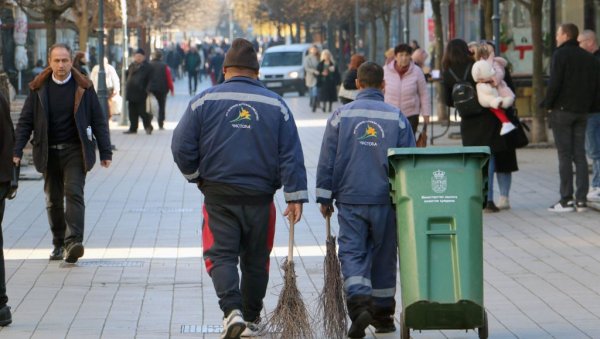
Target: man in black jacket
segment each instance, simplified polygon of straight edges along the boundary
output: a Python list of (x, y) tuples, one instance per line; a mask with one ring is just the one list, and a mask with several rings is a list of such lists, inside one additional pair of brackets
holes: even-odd
[(155, 96), (158, 102), (158, 121), (159, 129), (164, 129), (166, 103), (167, 95), (169, 91), (174, 95), (174, 90), (172, 76), (169, 68), (162, 60), (162, 52), (158, 50), (154, 52), (153, 60), (149, 63), (152, 69), (152, 75), (148, 87), (148, 91)]
[(95, 148), (98, 147), (102, 166), (107, 168), (111, 165), (112, 154), (107, 119), (101, 108), (91, 81), (72, 67), (72, 58), (70, 46), (59, 43), (51, 46), (48, 54), (50, 67), (42, 72), (29, 84), (30, 92), (24, 104), (17, 126), (13, 158), (14, 164), (19, 164), (23, 154), (23, 150), (33, 131), (33, 159), (36, 170), (44, 175), (44, 189), (46, 196), (46, 204), (50, 227), (52, 232), (54, 248), (50, 255), (50, 260), (64, 260), (68, 263), (75, 263), (84, 253), (83, 241), (84, 229), (84, 189), (86, 173), (92, 168), (96, 160)]
[[(556, 34), (557, 50), (553, 53), (550, 76), (545, 101), (545, 107), (550, 114), (549, 120), (553, 133), (558, 154), (560, 182), (560, 200), (555, 204), (549, 207), (549, 211), (560, 212), (585, 211), (587, 207), (587, 201), (586, 197), (589, 186), (589, 181), (587, 163), (585, 152), (585, 138), (587, 119), (596, 93), (597, 79), (596, 73), (597, 63), (593, 56), (579, 46), (577, 39), (579, 32), (576, 25), (569, 23), (559, 26)], [(572, 161), (575, 163), (576, 188), (574, 193)]]
[(3, 240), (2, 223), (5, 206), (5, 200), (9, 192), (11, 177), (12, 179), (12, 152), (14, 145), (14, 135), (13, 124), (11, 120), (9, 103), (0, 91), (0, 326), (6, 326), (12, 322), (10, 308), (7, 304), (8, 299), (6, 293), (5, 267), (3, 251)]
[(127, 71), (126, 94), (126, 99), (128, 102), (128, 109), (129, 113), (130, 127), (124, 134), (136, 134), (138, 126), (140, 116), (143, 122), (144, 128), (147, 134), (151, 134), (153, 130), (151, 123), (152, 117), (146, 110), (146, 102), (148, 85), (152, 76), (152, 69), (146, 59), (144, 49), (138, 48), (134, 54), (134, 61), (129, 66)]

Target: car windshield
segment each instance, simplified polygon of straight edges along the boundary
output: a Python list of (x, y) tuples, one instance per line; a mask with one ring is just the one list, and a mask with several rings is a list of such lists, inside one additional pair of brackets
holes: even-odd
[(269, 53), (266, 53), (262, 61), (261, 67), (289, 66), (298, 65), (302, 65), (302, 52), (273, 52)]

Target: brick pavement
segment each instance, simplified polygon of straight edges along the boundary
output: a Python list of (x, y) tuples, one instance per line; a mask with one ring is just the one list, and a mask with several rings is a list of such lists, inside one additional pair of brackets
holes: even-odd
[[(186, 79), (178, 81), (176, 97), (169, 97), (166, 130), (151, 134), (123, 135), (124, 127), (113, 125), (113, 142), (118, 148), (111, 168), (107, 170), (98, 166), (88, 175), (86, 189), (86, 216), (85, 257), (75, 266), (67, 266), (46, 260), (51, 246), (41, 181), (22, 181), (17, 199), (8, 202), (4, 223), (4, 242), (7, 268), (8, 292), (13, 313), (13, 324), (0, 330), (1, 338), (219, 338), (212, 332), (221, 322), (221, 315), (211, 282), (204, 269), (201, 257), (200, 229), (202, 196), (194, 186), (186, 183), (172, 161), (169, 147), (172, 130), (188, 102)], [(575, 213), (555, 215), (545, 209), (558, 198), (557, 158), (554, 149), (523, 149), (518, 152), (520, 171), (514, 175), (511, 196), (512, 210), (484, 216), (485, 304), (488, 312), (491, 338), (600, 338), (600, 225), (598, 212)], [(296, 267), (299, 287), (312, 310), (322, 285), (322, 263), (324, 252), (324, 222), (314, 201), (316, 166), (326, 115), (309, 113), (307, 99), (289, 96), (288, 101), (297, 120), (305, 154), (311, 202), (305, 206), (304, 217), (296, 229)], [(265, 303), (266, 312), (272, 310), (276, 304), (282, 278), (279, 266), (287, 254), (288, 227), (284, 219), (278, 218), (269, 289)], [(413, 338), (477, 338), (476, 332), (452, 331), (413, 332)], [(435, 145), (456, 145), (459, 141), (440, 138)], [(284, 206), (283, 196), (279, 192), (276, 197), (277, 210), (281, 212)], [(369, 338), (398, 338), (398, 333), (387, 335), (369, 334)], [(333, 230), (337, 233), (337, 222), (333, 218)]]

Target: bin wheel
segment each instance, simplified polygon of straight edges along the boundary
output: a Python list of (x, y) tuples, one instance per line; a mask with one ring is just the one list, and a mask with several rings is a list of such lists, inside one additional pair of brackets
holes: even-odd
[(489, 334), (488, 328), (488, 324), (487, 313), (488, 312), (484, 311), (484, 322), (483, 326), (478, 328), (478, 335), (480, 339), (487, 339)]
[(404, 313), (401, 313), (400, 318), (401, 325), (400, 323), (401, 331), (400, 339), (410, 339), (410, 328), (408, 328), (405, 324), (405, 322)]

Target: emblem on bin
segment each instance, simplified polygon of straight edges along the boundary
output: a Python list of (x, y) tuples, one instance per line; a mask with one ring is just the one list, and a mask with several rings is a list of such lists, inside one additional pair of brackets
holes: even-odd
[(432, 173), (431, 183), (432, 185), (432, 190), (436, 193), (443, 193), (446, 191), (447, 187), (447, 182), (446, 173), (439, 169)]

